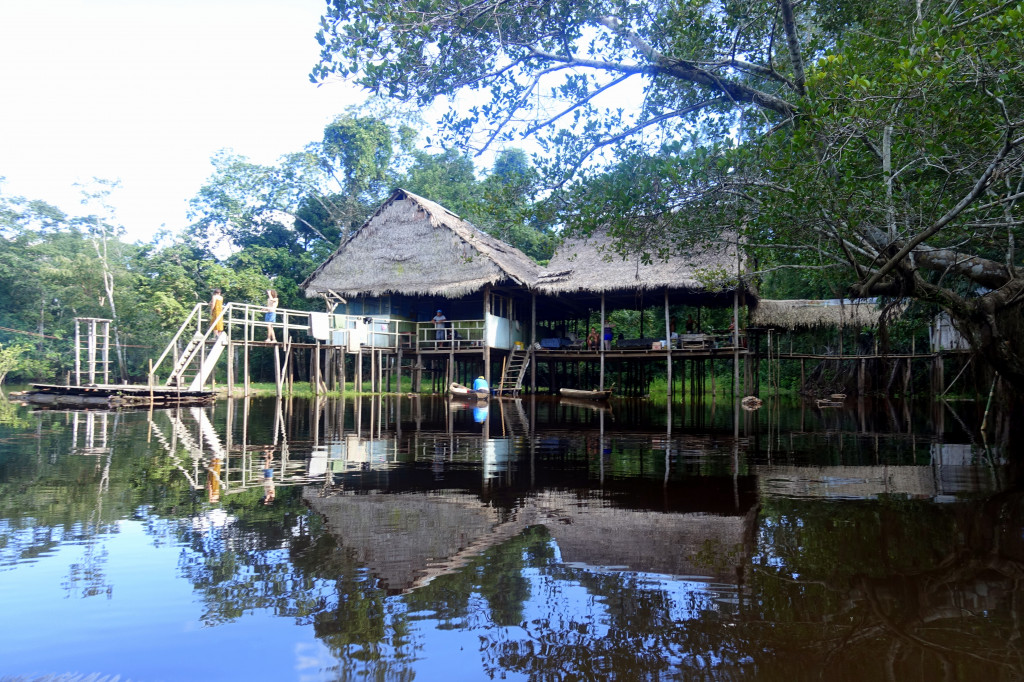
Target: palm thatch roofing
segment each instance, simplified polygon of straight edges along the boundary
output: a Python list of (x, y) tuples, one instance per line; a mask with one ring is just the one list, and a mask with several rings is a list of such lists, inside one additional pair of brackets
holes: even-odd
[(818, 327), (869, 327), (878, 326), (884, 308), (877, 299), (862, 299), (856, 300), (844, 299), (806, 300), (805, 299), (777, 300), (761, 299), (751, 311), (750, 322), (751, 326), (787, 329), (806, 329)]
[(536, 279), (540, 269), (530, 258), (517, 249), (481, 231), (455, 214), (436, 203), (402, 189), (396, 189), (368, 220), (343, 243), (328, 260), (315, 270), (300, 286), (308, 297), (333, 294), (349, 297), (397, 294), (459, 298), (482, 289), (485, 285), (503, 283), (528, 286)]
[(666, 260), (653, 253), (646, 259), (642, 251), (637, 250), (624, 254), (616, 249), (613, 238), (606, 233), (600, 232), (586, 238), (569, 239), (560, 246), (536, 282), (539, 292), (552, 295), (579, 293), (619, 293), (661, 290), (707, 293), (731, 291), (737, 287), (737, 244), (723, 241), (708, 244), (685, 254), (675, 254)]

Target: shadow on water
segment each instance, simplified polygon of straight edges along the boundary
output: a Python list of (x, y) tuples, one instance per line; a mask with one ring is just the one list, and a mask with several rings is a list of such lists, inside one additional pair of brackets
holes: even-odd
[[(62, 581), (64, 598), (117, 594), (109, 545), (133, 523), (152, 543), (180, 546), (171, 565), (156, 569), (153, 581), (168, 588), (183, 579), (192, 589), (196, 622), (209, 629), (232, 623), (247, 637), (267, 626), (254, 613), (283, 617), (316, 640), (320, 653), (306, 658), (301, 674), (308, 679), (433, 677), (458, 665), (469, 678), (621, 679), (874, 679), (1007, 680), (1024, 678), (1020, 625), (1024, 569), (1024, 501), (1016, 478), (1021, 451), (991, 446), (978, 436), (976, 406), (856, 401), (837, 407), (769, 402), (755, 412), (724, 404), (656, 406), (641, 399), (604, 404), (541, 398), (460, 402), (413, 396), (349, 399), (227, 400), (213, 407), (134, 413), (17, 411), (0, 426), (0, 569), (19, 578), (33, 563), (56, 561), (68, 544), (86, 548)], [(90, 662), (141, 678), (173, 674), (153, 656), (116, 667), (110, 643), (96, 640)], [(19, 671), (84, 669), (71, 660), (41, 665), (22, 641), (22, 649), (1, 652)], [(44, 636), (46, 627), (23, 600), (14, 600), (8, 615)], [(121, 613), (124, 634), (155, 619), (150, 605)], [(227, 655), (224, 663), (241, 676), (245, 665)], [(275, 663), (296, 674), (290, 653)], [(183, 643), (165, 632), (167, 652)]]

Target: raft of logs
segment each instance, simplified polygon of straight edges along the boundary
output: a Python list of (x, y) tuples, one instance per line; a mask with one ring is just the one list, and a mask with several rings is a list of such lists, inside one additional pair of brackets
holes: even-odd
[(210, 404), (216, 397), (214, 391), (192, 391), (160, 386), (110, 385), (67, 386), (44, 384), (33, 384), (31, 389), (11, 396), (37, 406), (108, 409), (143, 407), (169, 407)]

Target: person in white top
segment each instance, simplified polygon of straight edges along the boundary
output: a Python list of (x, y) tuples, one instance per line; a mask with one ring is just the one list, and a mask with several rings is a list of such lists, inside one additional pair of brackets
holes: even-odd
[(437, 309), (435, 316), (432, 318), (435, 328), (435, 340), (443, 340), (445, 337), (445, 324), (447, 320), (441, 309)]
[(278, 294), (275, 289), (267, 289), (267, 295), (265, 321), (267, 324), (267, 341), (276, 341), (276, 336), (272, 325), (276, 322), (276, 312), (279, 301)]

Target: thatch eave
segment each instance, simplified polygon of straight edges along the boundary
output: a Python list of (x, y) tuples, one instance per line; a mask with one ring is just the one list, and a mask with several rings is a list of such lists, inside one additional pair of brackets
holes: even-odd
[(396, 189), (386, 202), (300, 285), (308, 298), (333, 293), (348, 297), (396, 294), (458, 298), (471, 294), (488, 285), (508, 284), (529, 288), (541, 270), (531, 259), (520, 251), (483, 232), (440, 205), (404, 190)]
[[(548, 295), (613, 294), (623, 295), (641, 292), (665, 291), (699, 295), (715, 295), (737, 290), (736, 275), (738, 264), (736, 243), (725, 241), (709, 244), (686, 255), (675, 255), (667, 259), (654, 258), (645, 261), (639, 251), (622, 255), (615, 247), (613, 238), (603, 232), (587, 238), (567, 240), (556, 252), (545, 271), (538, 276), (535, 286), (538, 291)], [(733, 280), (718, 287), (709, 288), (708, 283), (717, 277)]]
[(782, 300), (760, 299), (751, 310), (750, 321), (751, 326), (792, 330), (825, 327), (877, 327), (884, 309), (876, 299), (830, 299), (824, 300), (796, 299)]

